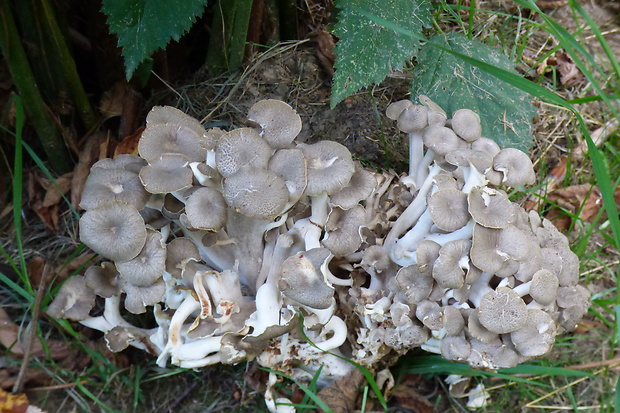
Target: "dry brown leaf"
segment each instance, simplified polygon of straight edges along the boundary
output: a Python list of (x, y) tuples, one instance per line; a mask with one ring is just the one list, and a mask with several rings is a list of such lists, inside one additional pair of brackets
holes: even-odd
[(55, 183), (47, 180), (42, 179), (40, 183), (46, 192), (41, 205), (44, 208), (48, 208), (52, 206), (56, 205), (62, 200), (62, 196), (67, 194), (71, 188), (71, 184), (73, 177), (73, 172), (70, 172), (61, 176), (55, 180)]
[(346, 413), (355, 410), (357, 401), (358, 390), (364, 378), (362, 372), (356, 368), (349, 376), (346, 376), (336, 381), (330, 385), (322, 389), (318, 394), (319, 398), (323, 401), (336, 413)]
[(333, 76), (334, 72), (334, 68), (335, 56), (334, 52), (335, 48), (335, 41), (333, 35), (323, 27), (321, 27), (312, 34), (314, 39), (317, 43), (317, 56), (321, 65), (327, 73)]
[(129, 87), (126, 81), (119, 81), (109, 90), (103, 93), (99, 106), (100, 111), (104, 116), (109, 118), (122, 115), (123, 103), (128, 92)]
[(549, 194), (547, 198), (552, 202), (554, 202), (561, 208), (553, 208), (544, 216), (548, 219), (561, 231), (569, 229), (571, 224), (571, 217), (561, 210), (563, 209), (574, 215), (578, 215), (583, 221), (591, 222), (599, 212), (602, 206), (602, 199), (599, 189), (589, 184), (583, 184), (557, 189)]
[(58, 266), (55, 270), (57, 280), (63, 280), (67, 278), (71, 274), (80, 267), (90, 261), (92, 261), (95, 256), (95, 253), (83, 253), (72, 260), (68, 263), (62, 264)]
[(28, 171), (28, 178), (27, 191), (30, 208), (37, 214), (48, 230), (54, 233), (58, 231), (59, 213), (57, 204), (50, 207), (42, 207), (46, 190), (41, 185), (40, 177), (33, 171)]
[(114, 151), (114, 155), (115, 157), (120, 154), (129, 154), (138, 155), (138, 143), (140, 139), (145, 128), (141, 126), (135, 134), (127, 136), (117, 145)]
[(560, 80), (561, 84), (569, 87), (574, 86), (581, 83), (585, 81), (585, 77), (570, 57), (565, 53), (559, 53), (556, 58), (557, 62), (556, 66), (558, 71), (560, 74)]
[(78, 208), (81, 197), (86, 180), (90, 172), (92, 165), (100, 159), (100, 148), (103, 142), (107, 142), (107, 138), (106, 134), (101, 133), (94, 135), (87, 138), (83, 148), (79, 153), (78, 162), (73, 171), (73, 178), (71, 182), (71, 202), (74, 207)]
[(25, 413), (29, 412), (29, 408), (30, 404), (25, 394), (13, 395), (4, 391), (5, 390), (0, 389), (0, 412), (5, 413)]
[(420, 387), (420, 380), (421, 376), (417, 375), (409, 374), (404, 376), (397, 388), (393, 391), (392, 398), (398, 403), (398, 407), (404, 408), (413, 413), (433, 413), (433, 406), (428, 399), (421, 395), (418, 391)]

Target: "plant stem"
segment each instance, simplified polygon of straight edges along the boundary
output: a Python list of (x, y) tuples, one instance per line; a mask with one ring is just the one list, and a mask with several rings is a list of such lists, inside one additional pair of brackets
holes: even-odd
[(8, 1), (2, 1), (0, 7), (0, 50), (4, 56), (13, 81), (23, 101), (24, 105), (44, 149), (52, 166), (57, 172), (62, 173), (69, 171), (72, 164), (69, 153), (52, 117), (41, 96), (21, 42)]
[(39, 10), (41, 14), (49, 36), (55, 50), (53, 51), (57, 58), (72, 96), (81, 119), (86, 129), (90, 130), (94, 128), (96, 122), (96, 118), (82, 84), (72, 56), (67, 45), (64, 37), (59, 27), (52, 7), (48, 0), (40, 0), (40, 6)]
[(210, 41), (207, 58), (207, 63), (210, 69), (214, 72), (234, 71), (240, 67), (243, 61), (245, 54), (245, 48), (249, 22), (252, 8), (252, 0), (219, 0), (216, 5), (215, 13), (213, 19)]

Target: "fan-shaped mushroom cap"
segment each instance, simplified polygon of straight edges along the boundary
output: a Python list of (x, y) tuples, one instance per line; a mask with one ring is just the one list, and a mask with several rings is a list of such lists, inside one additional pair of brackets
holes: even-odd
[(147, 116), (146, 121), (147, 127), (151, 127), (156, 124), (163, 123), (167, 123), (184, 126), (194, 131), (199, 137), (202, 148), (209, 150), (214, 148), (218, 138), (224, 132), (217, 128), (210, 128), (209, 130), (205, 130), (201, 123), (196, 119), (188, 115), (176, 108), (169, 106), (154, 106)]
[(201, 187), (191, 194), (186, 202), (185, 209), (185, 213), (192, 228), (197, 229), (201, 229), (213, 231), (217, 231), (223, 227), (227, 221), (227, 206), (223, 195), (217, 189), (206, 187)]
[(146, 190), (153, 194), (158, 194), (175, 192), (189, 188), (192, 184), (193, 173), (189, 165), (188, 159), (185, 155), (172, 153), (164, 153), (158, 159), (154, 159), (140, 171), (140, 179)]
[(108, 349), (113, 352), (118, 352), (122, 351), (128, 347), (131, 341), (135, 339), (134, 335), (126, 328), (122, 326), (117, 326), (105, 333), (104, 338)]
[(299, 146), (307, 160), (308, 176), (308, 182), (305, 193), (310, 196), (314, 196), (319, 195), (324, 192), (331, 194), (335, 193), (345, 187), (349, 182), (355, 170), (355, 166), (350, 152), (346, 147), (336, 142), (330, 141), (320, 141), (312, 145), (300, 144)]
[(416, 256), (418, 271), (422, 274), (429, 276), (432, 274), (433, 266), (439, 256), (439, 252), (441, 248), (439, 244), (433, 241), (429, 240), (424, 240), (418, 243), (416, 251)]
[(410, 105), (403, 110), (397, 119), (397, 126), (400, 131), (407, 133), (420, 132), (428, 126), (428, 112), (426, 107), (421, 105)]
[(80, 240), (97, 253), (116, 262), (128, 261), (136, 257), (140, 252), (146, 241), (146, 229), (143, 219), (134, 207), (126, 203), (118, 201), (110, 201), (88, 211), (80, 218), (79, 231)]
[(119, 274), (113, 264), (109, 262), (104, 262), (99, 266), (92, 266), (87, 269), (84, 275), (86, 284), (96, 294), (102, 297), (107, 298), (120, 294), (120, 290), (118, 286), (118, 276)]
[(478, 311), (470, 311), (468, 319), (468, 331), (471, 336), (472, 337), (484, 343), (488, 344), (492, 342), (498, 338), (498, 334), (491, 331), (486, 328), (480, 323)]
[(228, 177), (234, 174), (245, 166), (251, 166), (259, 168), (266, 168), (273, 150), (260, 136), (257, 130), (249, 128), (239, 128), (231, 131), (220, 137), (215, 152), (215, 158), (218, 170), (222, 176)]
[(185, 126), (171, 123), (165, 124), (154, 124), (146, 128), (143, 132), (138, 145), (138, 149), (140, 156), (150, 162), (157, 160), (163, 153), (175, 153), (187, 156), (190, 162), (200, 162), (205, 160), (206, 156), (206, 149), (201, 146), (201, 137), (196, 131)]
[(189, 260), (198, 261), (201, 259), (199, 249), (192, 240), (181, 236), (180, 238), (176, 238), (167, 244), (166, 249), (166, 271), (176, 278), (181, 278), (182, 271)]
[(466, 225), (470, 221), (470, 216), (468, 209), (467, 195), (457, 189), (446, 189), (438, 191), (431, 196), (428, 201), (428, 210), (433, 221), (438, 228), (448, 232), (452, 232)]
[(514, 206), (505, 192), (487, 187), (473, 187), (467, 196), (468, 210), (476, 223), (489, 228), (505, 228), (514, 221), (515, 217)]
[(164, 197), (164, 201), (163, 205), (161, 209), (161, 214), (166, 218), (170, 220), (178, 220), (183, 212), (185, 211), (185, 203), (180, 200), (175, 196), (171, 193), (166, 193)]
[(510, 333), (523, 327), (527, 321), (527, 308), (525, 303), (515, 291), (507, 287), (499, 287), (494, 291), (489, 291), (482, 296), (478, 310), (478, 316), (481, 324), (490, 331), (500, 334)]
[(228, 205), (240, 213), (249, 217), (268, 220), (274, 218), (282, 213), (288, 199), (288, 192), (284, 180), (271, 171), (252, 167), (244, 167), (233, 175), (224, 180), (224, 197)]
[(343, 209), (349, 209), (359, 204), (360, 201), (368, 199), (377, 186), (377, 181), (373, 174), (366, 170), (360, 165), (356, 163), (355, 167), (355, 171), (347, 185), (341, 190), (330, 196), (330, 203), (340, 207)]
[(388, 269), (391, 265), (391, 261), (389, 258), (389, 256), (383, 247), (379, 245), (371, 245), (363, 251), (362, 256), (362, 260), (360, 264), (363, 268), (367, 270), (371, 268), (376, 272), (380, 273)]
[(482, 129), (479, 115), (475, 112), (469, 109), (460, 109), (453, 113), (451, 121), (451, 126), (455, 133), (467, 142), (473, 142), (481, 137)]
[(298, 149), (281, 149), (276, 151), (269, 161), (268, 165), (268, 169), (276, 173), (279, 177), (283, 179), (289, 192), (289, 203), (296, 203), (302, 195), (307, 185), (307, 176), (306, 161), (302, 151)]
[(120, 154), (112, 158), (105, 158), (98, 161), (92, 166), (91, 171), (98, 168), (109, 169), (121, 169), (138, 174), (141, 168), (147, 164), (147, 162), (139, 156), (130, 154)]
[(439, 124), (432, 124), (425, 129), (422, 136), (423, 138), (424, 145), (440, 156), (444, 156), (450, 152), (465, 146), (465, 142), (461, 139), (449, 128), (442, 126)]
[(441, 356), (448, 360), (461, 361), (467, 360), (471, 353), (471, 346), (470, 344), (463, 335), (459, 335), (455, 336), (450, 336), (446, 337), (441, 340)]
[(543, 269), (536, 272), (532, 277), (529, 295), (537, 302), (543, 305), (550, 305), (555, 301), (559, 285), (559, 281), (556, 275), (548, 270)]
[(445, 157), (446, 162), (456, 166), (462, 166), (466, 167), (471, 166), (475, 167), (478, 172), (483, 173), (492, 167), (493, 157), (485, 152), (468, 149), (458, 149), (447, 154)]
[(286, 259), (282, 264), (280, 268), (280, 274), (281, 278), (278, 285), (282, 293), (287, 297), (311, 308), (318, 309), (325, 309), (330, 307), (333, 300), (334, 290), (326, 283), (319, 267), (327, 260), (330, 254), (328, 250), (323, 248), (317, 248), (307, 251), (301, 252)]
[(527, 321), (523, 327), (511, 333), (510, 336), (511, 340), (514, 345), (516, 350), (523, 355), (529, 357), (536, 357), (541, 356), (549, 352), (553, 345), (557, 333), (556, 324), (549, 314), (544, 311), (536, 309), (527, 309)]
[(397, 120), (406, 108), (414, 105), (410, 100), (404, 99), (406, 100), (401, 100), (396, 102), (392, 102), (386, 109), (386, 115), (389, 119), (393, 120)]
[(161, 301), (165, 293), (166, 289), (165, 281), (161, 278), (157, 280), (154, 284), (147, 286), (136, 286), (120, 278), (119, 283), (122, 291), (126, 293), (126, 296), (124, 304), (127, 310), (134, 314), (141, 314), (146, 312), (146, 306), (153, 305)]
[(166, 250), (162, 240), (162, 234), (157, 231), (147, 229), (147, 233), (145, 245), (139, 254), (133, 259), (128, 261), (116, 263), (117, 269), (121, 275), (121, 279), (133, 285), (142, 287), (151, 285), (162, 276), (165, 270), (166, 254)]
[(272, 99), (266, 99), (258, 102), (251, 107), (248, 114), (248, 119), (259, 124), (263, 130), (262, 135), (263, 139), (274, 149), (284, 148), (290, 145), (301, 130), (302, 126), (301, 118), (292, 107), (283, 101)]
[(53, 302), (48, 306), (47, 314), (55, 318), (63, 318), (78, 321), (88, 318), (90, 310), (94, 307), (96, 297), (95, 294), (86, 284), (84, 276), (76, 276), (67, 279), (63, 284), (55, 297)]
[(532, 163), (528, 155), (518, 149), (512, 148), (507, 148), (500, 151), (494, 158), (493, 169), (497, 171), (502, 172), (504, 176), (502, 182), (505, 185), (511, 187), (533, 184), (536, 178)]
[(455, 240), (447, 242), (439, 251), (439, 257), (434, 263), (432, 273), (433, 277), (437, 282), (439, 286), (443, 288), (458, 289), (463, 286), (465, 277), (465, 272), (463, 267), (467, 268), (469, 265), (468, 255), (471, 247), (471, 240)]
[(79, 206), (87, 211), (109, 201), (122, 201), (131, 204), (138, 210), (143, 209), (151, 196), (143, 187), (137, 173), (132, 172), (121, 168), (104, 168), (101, 167), (92, 169), (86, 181)]
[(501, 149), (497, 143), (493, 140), (485, 137), (482, 137), (471, 143), (471, 148), (472, 150), (484, 152), (488, 154), (493, 157), (498, 153), (499, 153)]
[(408, 304), (417, 304), (429, 297), (433, 286), (433, 278), (429, 276), (421, 274), (417, 269), (416, 266), (408, 266), (400, 269), (396, 275), (396, 282), (401, 291), (405, 294)]
[(325, 227), (328, 236), (321, 243), (327, 248), (336, 256), (345, 256), (354, 252), (360, 247), (362, 240), (360, 233), (360, 229), (366, 222), (366, 213), (364, 207), (359, 205), (345, 211), (337, 207), (332, 209)]
[(428, 121), (429, 125), (438, 124), (442, 126), (446, 123), (447, 115), (445, 111), (437, 104), (428, 97), (429, 96), (421, 95), (418, 97), (421, 104), (428, 108)]

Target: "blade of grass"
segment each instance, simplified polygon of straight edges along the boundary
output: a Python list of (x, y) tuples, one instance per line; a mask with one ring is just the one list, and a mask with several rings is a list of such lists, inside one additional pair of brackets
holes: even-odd
[(76, 382), (76, 386), (80, 391), (94, 402), (103, 409), (108, 412), (116, 412), (108, 406), (98, 398), (83, 385), (81, 380), (77, 380)]
[[(268, 372), (285, 378), (292, 381), (294, 383), (315, 403), (317, 407), (318, 407), (327, 413), (333, 413), (333, 410), (324, 402), (312, 391), (308, 388), (296, 380), (283, 373), (271, 369), (263, 368), (262, 369)], [(293, 404), (285, 403), (281, 405), (288, 405), (293, 406)]]

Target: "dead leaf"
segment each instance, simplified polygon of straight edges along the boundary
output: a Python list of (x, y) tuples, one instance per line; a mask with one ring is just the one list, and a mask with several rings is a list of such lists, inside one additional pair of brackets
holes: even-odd
[(71, 183), (73, 176), (73, 172), (70, 172), (61, 176), (55, 180), (55, 182), (44, 180), (41, 181), (41, 185), (46, 189), (46, 193), (42, 202), (42, 208), (48, 208), (58, 204), (62, 200), (62, 196), (67, 194), (71, 187)]
[(333, 35), (322, 26), (312, 33), (312, 37), (317, 43), (317, 56), (321, 65), (329, 75), (333, 76), (334, 72), (334, 68), (335, 56), (334, 52), (335, 48), (335, 41)]
[(66, 279), (69, 275), (74, 273), (78, 268), (85, 264), (94, 259), (95, 255), (94, 253), (83, 253), (72, 260), (68, 263), (62, 264), (56, 267), (55, 272), (57, 280), (62, 280)]
[(318, 396), (323, 401), (336, 413), (345, 413), (356, 410), (357, 398), (359, 388), (364, 378), (360, 370), (355, 369), (351, 374), (335, 381), (335, 382), (319, 391)]
[(552, 202), (555, 202), (560, 208), (553, 208), (544, 216), (548, 219), (561, 231), (566, 230), (570, 227), (571, 219), (562, 209), (563, 209), (574, 215), (576, 215), (583, 221), (591, 222), (599, 212), (602, 206), (602, 199), (599, 189), (589, 184), (584, 184), (558, 189), (550, 193), (547, 198)]
[(433, 413), (433, 406), (427, 398), (420, 394), (418, 390), (421, 386), (420, 379), (421, 381), (421, 376), (417, 375), (409, 374), (404, 376), (397, 388), (393, 391), (392, 398), (398, 403), (398, 407), (409, 410), (414, 413)]
[(128, 84), (124, 81), (119, 81), (109, 90), (103, 93), (102, 97), (99, 104), (99, 109), (102, 115), (109, 118), (121, 115), (123, 107), (123, 102), (128, 92)]
[(129, 154), (138, 155), (138, 144), (143, 132), (146, 127), (141, 127), (135, 134), (127, 136), (117, 145), (114, 151), (114, 157), (120, 154)]
[(5, 413), (26, 413), (28, 408), (30, 404), (25, 394), (13, 395), (4, 391), (5, 390), (0, 389), (0, 412)]
[(92, 165), (100, 159), (100, 145), (107, 140), (107, 136), (102, 133), (97, 134), (87, 137), (83, 148), (79, 153), (78, 162), (73, 171), (73, 178), (71, 182), (71, 203), (75, 208), (79, 208), (79, 202), (81, 198), (84, 186)]
[(565, 53), (559, 53), (556, 58), (557, 62), (556, 66), (558, 71), (560, 74), (560, 80), (561, 84), (569, 87), (577, 85), (585, 81), (585, 77), (570, 57)]

